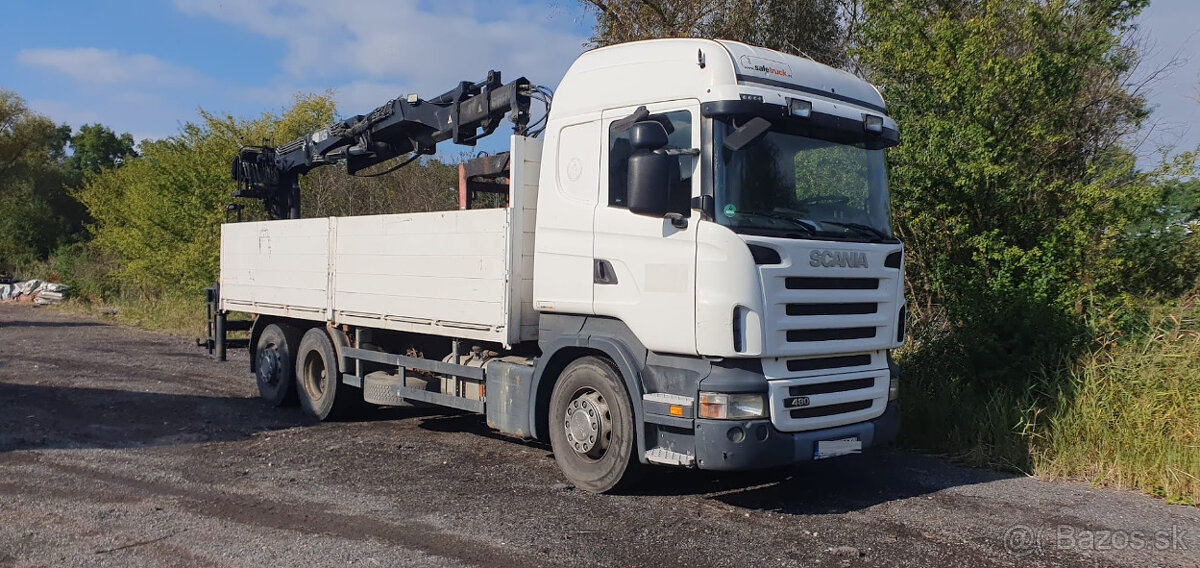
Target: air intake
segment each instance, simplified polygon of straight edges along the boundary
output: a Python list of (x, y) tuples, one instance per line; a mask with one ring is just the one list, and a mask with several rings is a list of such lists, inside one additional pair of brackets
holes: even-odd
[(786, 289), (821, 290), (873, 290), (879, 288), (879, 280), (871, 278), (828, 278), (806, 277), (786, 277), (785, 282)]
[(797, 330), (788, 330), (786, 336), (788, 342), (806, 342), (836, 340), (846, 340), (875, 338), (877, 329), (874, 327), (858, 327), (852, 328), (809, 329)]

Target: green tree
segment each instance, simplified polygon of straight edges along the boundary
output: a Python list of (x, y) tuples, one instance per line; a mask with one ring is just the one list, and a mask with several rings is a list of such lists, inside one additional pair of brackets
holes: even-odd
[(68, 161), (69, 166), (75, 171), (83, 173), (97, 173), (104, 168), (113, 168), (138, 155), (132, 135), (128, 133), (118, 135), (110, 129), (100, 124), (85, 125), (79, 127), (79, 132), (70, 137), (70, 143), (72, 154)]
[[(1149, 182), (1135, 171), (1133, 157), (1120, 146), (1123, 137), (1139, 128), (1148, 111), (1129, 79), (1138, 55), (1126, 38), (1145, 1), (944, 0), (933, 4), (917, 0), (866, 0), (862, 42), (857, 55), (871, 80), (883, 88), (892, 114), (903, 127), (904, 144), (889, 153), (897, 225), (905, 241), (916, 310), (928, 311), (936, 304), (944, 305), (959, 324), (974, 322), (982, 326), (1022, 317), (1035, 327), (997, 339), (996, 357), (1008, 357), (1018, 341), (1025, 352), (1062, 342), (1024, 311), (1048, 314), (1082, 310), (1084, 300), (1106, 268), (1107, 252), (1137, 210), (1153, 197)], [(1012, 367), (984, 357), (977, 361), (981, 373)]]
[(881, 88), (902, 131), (903, 144), (888, 153), (895, 225), (905, 244), (913, 335), (903, 355), (907, 442), (951, 452), (969, 452), (977, 461), (1028, 468), (1032, 441), (1047, 434), (1038, 419), (1040, 410), (1069, 407), (1076, 385), (1069, 373), (1080, 355), (1097, 348), (1093, 337), (1121, 334), (1137, 295), (1178, 292), (1189, 278), (1181, 263), (1159, 262), (1158, 251), (1180, 250), (1181, 239), (1148, 238), (1138, 229), (1164, 201), (1160, 183), (1167, 170), (1139, 171), (1125, 143), (1149, 115), (1140, 86), (1132, 79), (1139, 51), (1131, 33), (1145, 0), (863, 0), (865, 16), (854, 57), (867, 77)]
[(63, 186), (64, 178), (61, 165), (70, 131), (69, 127), (56, 125), (49, 119), (31, 111), (17, 94), (0, 89), (0, 272), (9, 272), (18, 266), (43, 257), (72, 233), (70, 219), (64, 215), (62, 204), (71, 200)]
[(668, 37), (698, 37), (736, 40), (789, 53), (806, 55), (818, 61), (839, 67), (846, 63), (846, 34), (842, 22), (846, 0), (583, 0), (584, 6), (596, 14), (597, 21), (591, 43), (600, 46), (638, 40)]

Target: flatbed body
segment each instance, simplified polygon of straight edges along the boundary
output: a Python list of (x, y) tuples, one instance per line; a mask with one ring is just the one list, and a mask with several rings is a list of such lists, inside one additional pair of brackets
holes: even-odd
[(535, 210), (541, 141), (513, 135), (511, 197), (507, 208), (229, 223), (221, 227), (220, 309), (224, 310), (493, 342), (507, 346), (537, 338), (538, 320), (532, 304)]

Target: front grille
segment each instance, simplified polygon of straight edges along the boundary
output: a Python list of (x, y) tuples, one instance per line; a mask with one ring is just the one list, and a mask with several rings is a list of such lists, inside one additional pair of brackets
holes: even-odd
[(786, 336), (787, 342), (805, 342), (839, 340), (846, 340), (875, 338), (877, 329), (874, 327), (856, 327), (850, 328), (809, 329), (797, 330), (788, 330)]
[(788, 370), (794, 372), (869, 365), (871, 361), (871, 354), (860, 354), (855, 355), (801, 359), (794, 359), (786, 361), (786, 366)]
[(872, 400), (863, 400), (825, 406), (803, 408), (790, 410), (790, 415), (793, 419), (816, 418), (852, 412), (866, 409), (872, 406)]
[(792, 386), (788, 387), (789, 396), (793, 397), (844, 392), (873, 387), (875, 384), (875, 378), (871, 377), (844, 381)]
[(787, 304), (785, 309), (788, 316), (846, 315), (875, 314), (878, 309), (878, 304), (865, 302), (861, 303), (824, 303), (802, 304)]
[(874, 290), (879, 288), (879, 280), (874, 278), (828, 278), (806, 277), (786, 277), (785, 282), (786, 289), (803, 290)]

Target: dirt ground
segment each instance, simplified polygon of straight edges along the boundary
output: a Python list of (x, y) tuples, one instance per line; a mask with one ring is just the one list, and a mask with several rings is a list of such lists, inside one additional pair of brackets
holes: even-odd
[(633, 495), (597, 496), (573, 490), (559, 473), (547, 446), (525, 443), (490, 433), (479, 416), (430, 410), (389, 409), (355, 422), (313, 423), (295, 409), (270, 409), (259, 403), (244, 351), (222, 364), (211, 360), (188, 340), (128, 329), (29, 306), (0, 305), (0, 566), (824, 566), (1200, 566), (1200, 508), (1167, 505), (1147, 496), (962, 468), (938, 458), (896, 451), (837, 459), (785, 470), (735, 475), (661, 469)]

